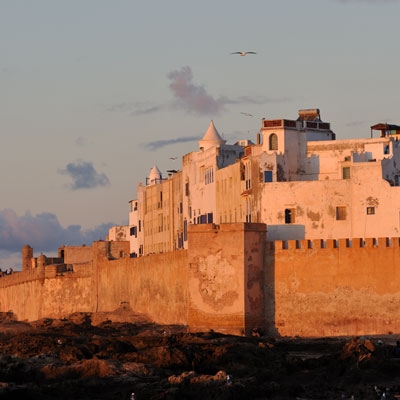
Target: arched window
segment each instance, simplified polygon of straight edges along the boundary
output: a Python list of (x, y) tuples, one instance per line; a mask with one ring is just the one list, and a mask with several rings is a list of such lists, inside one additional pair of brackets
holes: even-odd
[(269, 150), (278, 150), (278, 139), (277, 135), (273, 133), (269, 137)]

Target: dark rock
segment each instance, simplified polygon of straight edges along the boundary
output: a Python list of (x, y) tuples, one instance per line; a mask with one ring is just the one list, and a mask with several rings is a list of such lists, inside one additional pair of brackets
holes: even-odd
[(108, 314), (75, 313), (69, 318), (58, 320), (47, 318), (30, 324), (13, 320), (12, 313), (5, 313), (0, 319), (0, 399), (22, 398), (27, 399), (127, 399), (135, 392), (136, 400), (151, 399), (219, 399), (349, 399), (353, 395), (355, 400), (377, 399), (377, 391), (387, 392), (387, 399), (396, 397), (400, 391), (398, 373), (400, 358), (394, 358), (393, 351), (398, 335), (375, 338), (271, 338), (263, 336), (263, 332), (258, 330), (249, 337), (225, 335), (216, 332), (188, 333), (186, 326), (160, 326), (147, 321), (140, 315), (136, 320), (130, 315), (130, 322), (113, 322)]

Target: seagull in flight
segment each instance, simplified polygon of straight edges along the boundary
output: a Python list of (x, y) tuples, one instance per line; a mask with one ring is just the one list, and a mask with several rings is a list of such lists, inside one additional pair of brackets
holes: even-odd
[(170, 157), (171, 160), (175, 161), (177, 158), (178, 157)]
[(246, 116), (251, 116), (251, 117), (254, 115), (244, 112), (242, 112), (240, 113)]
[(255, 52), (249, 51), (245, 52), (241, 52), (237, 51), (239, 52), (234, 52), (230, 54), (238, 54), (242, 56), (245, 56), (247, 54), (258, 54)]

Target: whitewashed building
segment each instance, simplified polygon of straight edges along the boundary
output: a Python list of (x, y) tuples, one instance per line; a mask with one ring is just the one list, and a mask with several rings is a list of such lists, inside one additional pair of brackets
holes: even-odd
[(378, 124), (371, 127), (370, 137), (363, 139), (336, 140), (336, 136), (327, 122), (322, 122), (319, 109), (299, 110), (297, 119), (292, 120), (284, 119), (264, 120), (254, 143), (248, 139), (229, 145), (221, 138), (212, 120), (204, 136), (198, 141), (199, 149), (182, 157), (182, 168), (164, 178), (156, 165), (152, 169), (144, 185), (139, 182), (136, 200), (130, 201), (129, 226), (129, 238), (132, 257), (187, 248), (187, 228), (189, 224), (248, 222), (261, 222), (267, 224), (267, 236), (269, 240), (286, 239), (334, 239), (360, 237), (390, 237), (399, 236), (400, 224), (400, 127), (396, 125)]

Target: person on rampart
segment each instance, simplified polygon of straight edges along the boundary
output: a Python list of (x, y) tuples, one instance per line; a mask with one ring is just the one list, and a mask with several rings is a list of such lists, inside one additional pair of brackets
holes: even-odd
[(12, 267), (9, 268), (3, 271), (0, 267), (0, 277), (7, 275), (10, 275), (14, 272)]

